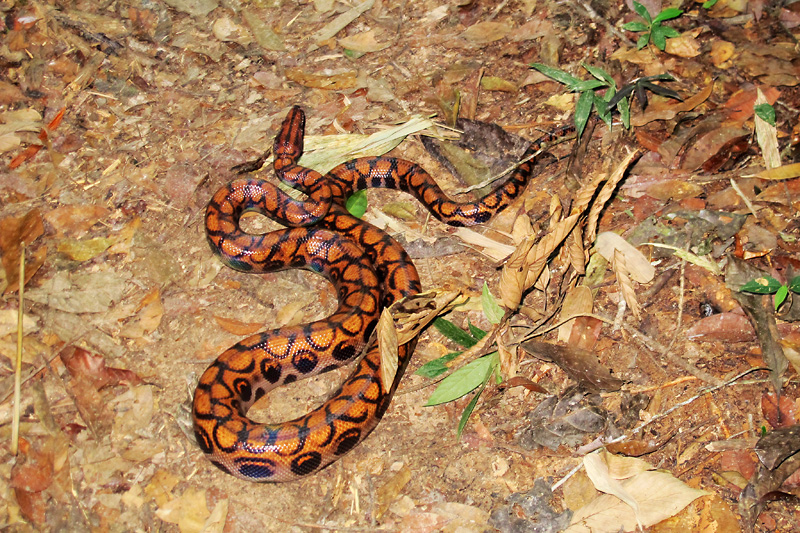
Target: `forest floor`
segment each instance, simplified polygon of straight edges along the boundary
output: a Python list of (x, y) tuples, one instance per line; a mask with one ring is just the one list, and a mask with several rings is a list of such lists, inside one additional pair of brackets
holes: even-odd
[[(0, 386), (2, 422), (0, 524), (12, 531), (550, 531), (632, 531), (638, 522), (650, 531), (791, 531), (800, 520), (796, 471), (800, 462), (800, 368), (797, 293), (800, 127), (800, 2), (642, 3), (654, 17), (643, 17), (631, 3), (530, 0), (440, 2), (172, 0), (0, 1)], [(532, 141), (590, 114), (586, 128), (547, 149), (558, 159), (540, 171), (520, 199), (486, 225), (466, 231), (438, 223), (416, 200), (395, 191), (369, 191), (365, 219), (394, 235), (412, 255), (425, 289), (457, 291), (470, 300), (443, 317), (461, 329), (490, 331), (490, 338), (450, 364), (451, 380), (417, 375), (422, 365), (460, 349), (442, 321), (422, 333), (413, 359), (383, 420), (366, 440), (334, 465), (296, 482), (260, 486), (228, 476), (206, 460), (193, 437), (190, 403), (198, 378), (215, 357), (238, 340), (263, 329), (323, 319), (335, 309), (335, 294), (326, 280), (303, 270), (249, 276), (224, 267), (205, 242), (204, 211), (213, 193), (237, 175), (233, 167), (256, 160), (270, 148), (281, 122), (294, 104), (306, 110), (308, 147), (333, 134), (348, 143), (406, 122), (422, 124), (390, 153), (426, 167), (450, 196), (469, 201), (469, 182), (444, 167), (476, 169), (478, 183), (520, 158), (519, 138)], [(249, 412), (258, 421), (281, 421), (310, 411), (348, 375), (347, 368), (273, 391)], [(21, 261), (25, 257), (20, 409), (13, 407)], [(452, 143), (457, 117), (478, 121), (474, 150), (465, 152)], [(437, 385), (462, 396), (435, 406), (425, 406)], [(245, 227), (256, 234), (278, 226), (252, 215)], [(502, 265), (514, 250), (530, 280)], [(477, 381), (457, 369), (481, 356)], [(767, 294), (757, 296), (738, 289), (760, 278)], [(427, 149), (421, 134), (450, 156), (451, 166)], [(612, 84), (623, 95), (606, 114)], [(269, 164), (252, 176), (275, 180)], [(511, 135), (499, 137), (484, 124), (497, 124)], [(458, 436), (464, 411), (472, 413)]]

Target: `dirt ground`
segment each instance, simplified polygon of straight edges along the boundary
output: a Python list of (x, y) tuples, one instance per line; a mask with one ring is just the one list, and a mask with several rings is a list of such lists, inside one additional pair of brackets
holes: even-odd
[[(0, 254), (0, 340), (3, 431), (0, 524), (12, 531), (557, 531), (598, 495), (586, 473), (585, 454), (620, 436), (614, 457), (637, 457), (667, 477), (641, 482), (664, 501), (640, 504), (661, 518), (645, 523), (653, 531), (791, 531), (800, 518), (796, 495), (767, 504), (762, 488), (777, 491), (786, 476), (770, 485), (754, 451), (756, 439), (779, 428), (797, 428), (797, 369), (772, 353), (797, 347), (791, 312), (781, 315), (774, 330), (733, 296), (730, 270), (714, 271), (644, 243), (658, 240), (728, 268), (739, 259), (787, 282), (797, 264), (797, 173), (764, 180), (766, 150), (754, 132), (757, 88), (777, 112), (773, 131), (783, 165), (797, 160), (798, 4), (721, 1), (710, 8), (684, 1), (682, 15), (663, 23), (680, 31), (663, 52), (652, 42), (636, 51), (637, 35), (621, 25), (641, 18), (625, 3), (528, 0), (439, 2), (434, 0), (337, 2), (134, 0), (90, 2), (0, 0)], [(472, 300), (446, 317), (458, 326), (495, 331), (480, 302), (484, 283), (498, 298), (505, 290), (502, 262), (528, 236), (555, 236), (559, 222), (581, 205), (578, 239), (555, 243), (545, 274), (506, 322), (499, 365), (503, 383), (489, 380), (460, 439), (458, 423), (475, 393), (435, 407), (424, 406), (437, 384), (415, 373), (423, 364), (460, 348), (434, 328), (427, 328), (388, 412), (373, 434), (343, 459), (316, 475), (292, 483), (260, 485), (238, 480), (212, 467), (193, 440), (190, 405), (197, 378), (215, 357), (239, 339), (266, 328), (322, 319), (336, 307), (335, 293), (324, 279), (300, 270), (249, 276), (227, 268), (211, 253), (204, 234), (204, 208), (216, 190), (237, 175), (233, 166), (258, 159), (270, 147), (281, 121), (293, 104), (305, 108), (308, 135), (371, 134), (419, 116), (437, 121), (426, 133), (442, 136), (455, 115), (501, 126), (509, 133), (531, 141), (573, 121), (577, 94), (531, 67), (541, 62), (583, 79), (594, 79), (582, 64), (603, 68), (620, 88), (642, 77), (670, 73), (676, 81), (654, 81), (679, 93), (683, 103), (648, 89), (648, 108), (632, 101), (632, 129), (592, 120), (582, 136), (551, 147), (558, 160), (543, 170), (513, 206), (469, 236), (434, 220), (419, 203), (395, 191), (370, 191), (366, 220), (385, 227), (411, 252), (425, 288), (457, 290)], [(249, 412), (257, 420), (278, 421), (301, 415), (320, 403), (347, 375), (346, 368), (272, 392)], [(655, 273), (647, 280), (625, 257), (598, 259), (590, 221), (633, 242)], [(467, 189), (413, 135), (391, 152), (424, 166), (452, 196)], [(20, 413), (13, 410), (21, 243), (25, 243), (24, 333)], [(620, 380), (587, 387), (597, 369), (567, 370), (579, 347)], [(518, 341), (533, 339), (534, 326), (550, 329), (533, 340), (577, 348), (548, 358)], [(670, 510), (663, 492), (668, 479), (687, 502)], [(256, 234), (278, 226), (255, 215), (244, 226)], [(791, 432), (781, 447), (789, 463), (800, 447)], [(574, 313), (563, 308), (580, 286), (586, 288)], [(19, 416), (21, 442), (14, 457), (12, 420)], [(551, 327), (573, 314), (590, 314), (559, 329)], [(542, 486), (555, 487), (553, 497), (533, 498)], [(618, 179), (604, 193), (588, 185)], [(780, 493), (798, 494), (791, 478)], [(274, 180), (268, 164), (256, 175)], [(651, 14), (669, 6), (648, 2)]]

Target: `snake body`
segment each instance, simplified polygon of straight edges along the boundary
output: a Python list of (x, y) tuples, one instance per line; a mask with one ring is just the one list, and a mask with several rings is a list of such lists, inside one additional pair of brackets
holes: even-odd
[[(285, 119), (274, 144), (275, 170), (281, 180), (307, 193), (308, 201), (295, 201), (271, 183), (254, 179), (238, 179), (221, 188), (208, 203), (205, 220), (208, 243), (225, 264), (240, 271), (261, 273), (293, 268), (306, 268), (325, 276), (335, 287), (339, 303), (335, 313), (321, 321), (266, 331), (239, 342), (220, 355), (200, 377), (193, 401), (193, 420), (196, 439), (205, 455), (223, 471), (249, 481), (285, 482), (316, 472), (355, 447), (374, 429), (386, 410), (416, 345), (413, 341), (400, 346), (398, 368), (393, 383), (382, 382), (380, 354), (376, 346), (367, 346), (382, 309), (421, 290), (418, 274), (407, 252), (387, 233), (351, 215), (345, 208), (346, 199), (356, 191), (371, 187), (395, 188), (413, 194), (440, 220), (451, 225), (466, 226), (485, 222), (520, 194), (534, 170), (534, 161), (522, 162), (503, 185), (479, 201), (460, 203), (449, 200), (426, 171), (414, 163), (391, 157), (358, 158), (339, 165), (325, 176), (296, 164), (303, 152), (304, 113), (295, 106)], [(351, 374), (328, 400), (305, 416), (278, 424), (260, 424), (246, 418), (247, 409), (272, 388), (334, 369), (365, 353)], [(245, 211), (257, 211), (289, 227), (262, 235), (249, 235), (239, 228), (239, 218)], [(531, 147), (525, 155), (532, 155), (536, 147)]]

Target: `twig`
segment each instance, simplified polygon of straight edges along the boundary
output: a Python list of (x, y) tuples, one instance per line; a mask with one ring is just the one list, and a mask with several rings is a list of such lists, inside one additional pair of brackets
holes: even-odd
[(25, 276), (25, 244), (23, 240), (20, 246), (19, 282), (18, 295), (19, 302), (18, 307), (17, 344), (14, 389), (14, 407), (12, 423), (11, 449), (11, 453), (16, 456), (18, 448), (20, 417), (21, 377), (22, 355), (23, 329), (23, 308)]
[(758, 216), (752, 204), (749, 199), (745, 196), (734, 179), (735, 178), (730, 178), (730, 183), (732, 187), (737, 194), (743, 201), (754, 218), (758, 219)]

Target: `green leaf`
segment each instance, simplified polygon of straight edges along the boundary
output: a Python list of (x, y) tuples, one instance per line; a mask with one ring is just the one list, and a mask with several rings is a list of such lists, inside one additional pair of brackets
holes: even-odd
[(357, 218), (362, 218), (366, 211), (367, 207), (367, 199), (366, 190), (361, 190), (356, 192), (347, 199), (346, 206), (348, 212)]
[(598, 80), (593, 79), (581, 81), (571, 89), (575, 92), (581, 92), (590, 91), (599, 88), (608, 86), (607, 84)]
[(503, 308), (499, 305), (494, 297), (491, 293), (487, 284), (485, 282), (482, 290), (481, 301), (484, 314), (492, 324), (497, 324), (501, 322), (505, 314)]
[(641, 36), (640, 37), (637, 41), (637, 50), (640, 50), (646, 46), (650, 39), (650, 33), (648, 33)]
[(587, 123), (594, 101), (594, 93), (590, 91), (580, 93), (580, 96), (576, 105), (574, 119), (578, 138), (581, 135)]
[(607, 104), (605, 98), (595, 93), (594, 96), (594, 107), (596, 111), (598, 116), (611, 128), (612, 123), (610, 110), (607, 109)]
[(437, 316), (433, 323), (434, 327), (443, 335), (449, 339), (465, 348), (469, 348), (477, 344), (477, 340), (471, 335), (448, 320)]
[(630, 105), (628, 99), (623, 99), (617, 104), (617, 108), (620, 114), (624, 127), (629, 130), (630, 128)]
[(634, 32), (640, 32), (649, 30), (649, 26), (639, 21), (634, 21), (623, 24), (623, 29)]
[(674, 38), (679, 37), (682, 33), (671, 27), (658, 25), (660, 26), (654, 26), (653, 32), (657, 32), (667, 38)]
[(782, 285), (778, 280), (770, 276), (762, 276), (764, 277), (757, 278), (746, 283), (740, 288), (740, 292), (747, 292), (757, 294), (774, 294)]
[(539, 63), (535, 63), (531, 65), (531, 67), (541, 72), (545, 75), (571, 88), (581, 82), (581, 80), (561, 70)]
[(447, 364), (463, 352), (453, 352), (446, 355), (428, 362), (421, 366), (414, 374), (429, 378), (434, 378), (446, 372), (449, 368)]
[(702, 7), (705, 9), (709, 9), (713, 7), (717, 2), (719, 0), (708, 0), (702, 4)]
[(479, 340), (485, 337), (488, 332), (474, 325), (470, 322), (468, 322), (468, 328), (472, 336)]
[(472, 391), (486, 381), (499, 363), (499, 357), (496, 351), (469, 363), (444, 379), (436, 388), (425, 405), (431, 406), (449, 402), (459, 398)]
[(666, 46), (666, 39), (664, 35), (660, 30), (665, 28), (661, 26), (657, 26), (653, 28), (651, 34), (651, 38), (653, 43), (659, 50), (664, 51)]
[(653, 20), (653, 24), (659, 23), (663, 21), (673, 19), (678, 17), (683, 14), (683, 10), (676, 8), (669, 8), (661, 11)]
[(601, 81), (606, 82), (603, 84), (609, 87), (616, 88), (616, 84), (614, 80), (604, 69), (590, 65), (585, 63), (581, 63), (582, 66), (596, 78)]
[(463, 411), (460, 419), (457, 431), (457, 439), (459, 440), (468, 421), (476, 405), (479, 398), (488, 382), (488, 376), (487, 380), (482, 384), (480, 388), (475, 394)]
[(788, 295), (788, 288), (783, 284), (777, 291), (774, 297), (775, 310), (777, 310), (780, 306), (786, 299)]
[(790, 291), (797, 293), (800, 293), (800, 276), (797, 276), (788, 281), (787, 285)]
[(652, 23), (652, 18), (645, 6), (638, 2), (634, 0), (633, 3), (634, 10), (644, 19), (647, 21), (648, 25)]
[(759, 104), (754, 106), (755, 113), (763, 120), (772, 126), (776, 126), (776, 115), (775, 110), (773, 106), (767, 103)]

